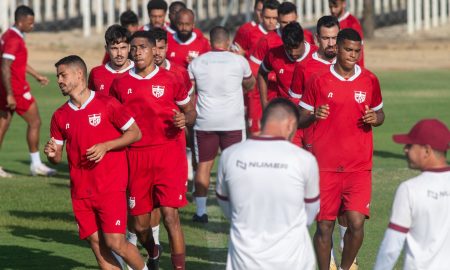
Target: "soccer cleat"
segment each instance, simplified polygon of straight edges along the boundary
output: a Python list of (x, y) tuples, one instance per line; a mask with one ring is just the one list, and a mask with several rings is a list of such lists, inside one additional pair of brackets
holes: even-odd
[(8, 173), (9, 172), (4, 171), (2, 167), (0, 167), (0, 178), (11, 178), (13, 177), (12, 174)]
[(348, 269), (351, 270), (358, 270), (359, 268), (358, 264), (356, 260), (356, 257), (350, 268)]
[(159, 263), (162, 253), (162, 246), (160, 245), (156, 245), (156, 246), (158, 250), (158, 256), (154, 257), (155, 258), (150, 258), (150, 255), (146, 263), (149, 270), (159, 270)]
[(198, 216), (197, 214), (194, 214), (192, 220), (193, 222), (204, 223), (208, 223), (208, 215), (206, 214), (201, 215), (203, 216)]
[(336, 270), (338, 269), (335, 261), (334, 258), (331, 258), (330, 261), (330, 265), (329, 270)]
[(56, 174), (57, 172), (56, 170), (48, 167), (44, 164), (42, 163), (38, 165), (35, 165), (31, 164), (30, 167), (30, 171), (32, 176), (39, 176), (37, 175), (44, 176), (52, 176)]

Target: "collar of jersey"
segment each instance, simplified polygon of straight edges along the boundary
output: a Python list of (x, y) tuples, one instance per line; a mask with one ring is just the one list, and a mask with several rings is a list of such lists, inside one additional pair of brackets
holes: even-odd
[(285, 50), (285, 53), (286, 55), (291, 62), (300, 62), (304, 60), (308, 55), (310, 51), (311, 47), (309, 43), (305, 41), (304, 43), (305, 45), (305, 49), (303, 54), (300, 58), (296, 60), (292, 58), (291, 57)]
[(175, 34), (176, 32), (173, 28), (172, 29), (170, 25), (167, 25), (166, 27), (166, 31), (170, 33), (171, 34)]
[(169, 60), (167, 59), (165, 59), (166, 67), (165, 69), (169, 71), (170, 71), (171, 67), (171, 64)]
[(159, 71), (159, 67), (155, 65), (155, 69), (151, 73), (144, 77), (142, 77), (139, 75), (135, 73), (135, 68), (130, 69), (129, 74), (133, 77), (139, 80), (148, 80), (155, 76)]
[(95, 95), (95, 91), (89, 90), (90, 91), (90, 95), (89, 97), (84, 104), (83, 104), (78, 108), (75, 104), (74, 105), (70, 99), (68, 102), (69, 107), (75, 111), (77, 111), (85, 109), (87, 106), (93, 99)]
[(130, 61), (130, 64), (125, 68), (121, 70), (117, 71), (112, 68), (109, 64), (109, 62), (105, 64), (105, 66), (106, 70), (107, 70), (112, 73), (117, 74), (125, 73), (126, 72), (132, 68), (134, 68), (134, 62), (132, 61)]
[(181, 45), (188, 45), (192, 43), (197, 37), (197, 35), (193, 30), (191, 38), (190, 37), (187, 41), (183, 42), (179, 39), (177, 33), (174, 34), (173, 37), (175, 41)]
[(355, 68), (355, 74), (351, 77), (348, 79), (346, 79), (337, 73), (334, 69), (334, 65), (333, 63), (330, 67), (330, 70), (333, 75), (341, 81), (354, 81), (361, 73), (361, 69), (359, 65), (355, 64), (354, 70)]
[(281, 39), (282, 35), (281, 28), (279, 27), (275, 30), (276, 32), (279, 36)]
[(258, 135), (260, 136), (255, 136), (251, 137), (251, 139), (256, 140), (265, 141), (282, 140), (286, 140), (286, 139), (280, 136), (264, 136)]
[(341, 15), (340, 19), (339, 17), (338, 20), (340, 22), (346, 19), (350, 14), (350, 12), (348, 11), (344, 13), (342, 17)]
[(23, 40), (24, 37), (24, 33), (23, 33), (18, 29), (14, 26), (12, 26), (11, 29), (12, 30), (18, 34)]
[(258, 28), (264, 35), (267, 35), (268, 32), (266, 30), (261, 23), (260, 25), (259, 23)]
[(432, 169), (427, 169), (423, 171), (425, 172), (446, 172), (450, 171), (450, 166), (445, 166), (447, 167)]
[(312, 54), (312, 58), (317, 61), (318, 61), (327, 65), (334, 64), (336, 63), (336, 58), (334, 58), (332, 62), (329, 62), (325, 60), (320, 58), (318, 55), (317, 51)]

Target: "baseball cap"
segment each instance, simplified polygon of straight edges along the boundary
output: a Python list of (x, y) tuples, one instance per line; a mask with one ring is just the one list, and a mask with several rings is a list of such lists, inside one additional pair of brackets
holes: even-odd
[(442, 122), (437, 119), (423, 119), (414, 125), (408, 134), (401, 134), (393, 135), (394, 142), (402, 144), (411, 144), (430, 145), (432, 149), (439, 151), (445, 152), (449, 148), (450, 138), (450, 132), (446, 125)]

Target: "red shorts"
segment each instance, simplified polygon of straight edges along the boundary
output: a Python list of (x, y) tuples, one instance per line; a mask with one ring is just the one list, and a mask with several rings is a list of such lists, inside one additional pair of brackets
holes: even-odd
[(198, 162), (203, 162), (210, 161), (215, 159), (218, 153), (219, 147), (222, 151), (228, 147), (232, 145), (244, 141), (246, 136), (245, 130), (221, 131), (208, 131), (194, 130), (195, 137), (194, 138), (194, 148), (196, 160)]
[(127, 225), (127, 212), (126, 195), (124, 191), (118, 191), (104, 194), (98, 194), (88, 198), (80, 199), (72, 199), (72, 204), (73, 210), (78, 227), (80, 239), (84, 239), (96, 232), (100, 230), (104, 233), (116, 233), (125, 234)]
[(356, 211), (362, 213), (368, 218), (370, 213), (371, 189), (371, 171), (345, 172), (326, 172), (320, 171), (320, 210), (317, 219), (318, 221), (325, 220), (335, 220), (337, 216), (341, 215), (346, 211)]
[(186, 193), (187, 191), (187, 162), (185, 145), (180, 142), (172, 142), (160, 146), (150, 147), (143, 149), (129, 149), (128, 153), (129, 171), (130, 175), (129, 180), (129, 207), (131, 215), (135, 216), (145, 214), (150, 212), (155, 208), (162, 206), (177, 208), (183, 207), (187, 205)]
[[(24, 94), (18, 95), (14, 95), (14, 97), (16, 101), (16, 107), (14, 111), (19, 115), (22, 115), (28, 111), (30, 107), (35, 101), (34, 97), (32, 96), (30, 92), (25, 92)], [(6, 93), (3, 91), (1, 91), (0, 98), (0, 110), (5, 111), (9, 111), (11, 110), (5, 106), (7, 105), (6, 98)]]

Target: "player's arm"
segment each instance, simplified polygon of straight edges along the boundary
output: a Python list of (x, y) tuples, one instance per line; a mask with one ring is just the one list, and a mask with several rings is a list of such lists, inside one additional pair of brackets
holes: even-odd
[(365, 105), (365, 113), (362, 119), (364, 123), (369, 124), (375, 127), (382, 125), (384, 121), (385, 117), (385, 115), (383, 109), (381, 108), (377, 110), (373, 109), (374, 108), (369, 108), (369, 106)]
[(101, 161), (107, 152), (110, 151), (120, 149), (125, 147), (141, 139), (142, 135), (140, 130), (132, 117), (129, 122), (122, 128), (123, 134), (119, 138), (94, 145), (87, 150), (86, 155), (88, 160), (92, 161), (97, 163)]
[(244, 78), (243, 77), (242, 86), (245, 93), (248, 92), (253, 89), (256, 83), (256, 80), (254, 76), (252, 75), (248, 76), (250, 77)]
[(390, 228), (389, 227), (386, 231), (378, 253), (375, 264), (374, 270), (390, 270), (394, 268), (395, 264), (399, 257), (404, 245), (406, 238), (406, 234)]
[(44, 148), (44, 153), (46, 154), (48, 161), (52, 163), (53, 164), (57, 164), (61, 162), (62, 160), (62, 151), (64, 142), (56, 140), (52, 137), (46, 144)]
[(47, 85), (49, 83), (49, 79), (47, 77), (40, 74), (29, 65), (27, 64), (26, 72), (31, 75), (42, 85)]
[(266, 56), (259, 67), (258, 74), (258, 80), (257, 78), (259, 93), (260, 93), (260, 97), (262, 108), (263, 109), (267, 106), (268, 100), (267, 101), (268, 83), (268, 76), (271, 70), (272, 70), (269, 64), (268, 63), (269, 61), (267, 56)]
[(174, 115), (173, 120), (174, 118), (174, 125), (179, 128), (181, 129), (186, 127), (187, 126), (193, 126), (195, 122), (197, 115), (192, 99), (189, 99), (187, 103), (182, 105), (178, 105), (181, 111), (175, 110), (173, 110), (175, 114)]
[(312, 106), (315, 102), (316, 88), (319, 88), (316, 85), (316, 80), (314, 79), (308, 84), (303, 95), (304, 99), (299, 103), (300, 107), (300, 111), (299, 128), (306, 128), (310, 126), (313, 122), (321, 120), (326, 120), (330, 113), (330, 109), (328, 104), (323, 104), (316, 107)]
[(1, 75), (4, 88), (6, 92), (7, 103), (7, 107), (12, 110), (14, 110), (16, 106), (16, 100), (15, 100), (11, 84), (11, 68), (12, 62), (13, 60), (7, 58), (3, 58), (2, 61), (1, 67), (2, 75)]
[(219, 162), (217, 174), (216, 193), (216, 195), (217, 201), (223, 212), (225, 217), (228, 219), (232, 218), (231, 217), (231, 209), (229, 200), (228, 195), (228, 190), (227, 185), (225, 180), (226, 176), (225, 170), (226, 156), (227, 155), (222, 154), (220, 159)]
[(305, 193), (304, 191), (305, 196), (304, 200), (305, 204), (305, 208), (307, 216), (307, 225), (310, 226), (314, 221), (319, 211), (320, 206), (320, 202), (319, 197), (320, 199), (319, 182), (319, 174), (318, 165), (316, 160), (311, 154), (311, 165), (307, 167), (308, 169), (308, 173), (305, 178), (307, 182), (305, 186)]

